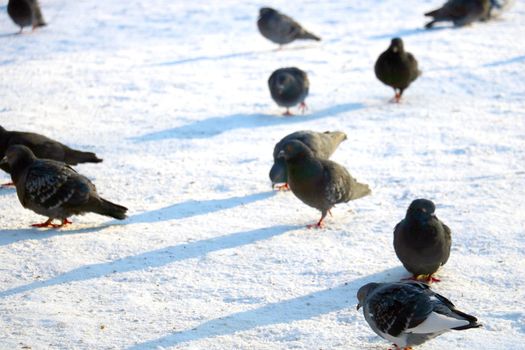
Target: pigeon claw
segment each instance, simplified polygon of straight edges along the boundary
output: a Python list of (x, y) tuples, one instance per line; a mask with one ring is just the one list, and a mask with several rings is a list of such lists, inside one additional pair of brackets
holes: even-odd
[(31, 225), (32, 227), (43, 228), (48, 228), (46, 227), (53, 228), (59, 228), (72, 223), (72, 222), (67, 219), (68, 218), (61, 220), (63, 221), (59, 224), (54, 224), (52, 221), (54, 220), (50, 218), (48, 220), (42, 223), (33, 224)]
[(422, 274), (423, 275), (415, 275), (411, 277), (402, 279), (405, 280), (409, 280), (421, 282), (424, 282), (428, 284), (441, 282), (441, 279), (434, 277), (430, 274), (426, 275)]
[(289, 108), (287, 108), (285, 112), (284, 111), (283, 116), (293, 116), (293, 115), (289, 110)]
[(319, 229), (323, 228), (324, 226), (323, 218), (321, 219), (316, 223), (307, 225), (307, 228), (310, 229), (314, 228)]
[(286, 183), (282, 185), (276, 185), (273, 187), (279, 191), (286, 191), (290, 190), (290, 188), (288, 184), (289, 183)]

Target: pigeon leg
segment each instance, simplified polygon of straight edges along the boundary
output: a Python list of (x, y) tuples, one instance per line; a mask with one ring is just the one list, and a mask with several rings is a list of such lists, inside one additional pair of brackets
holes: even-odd
[(412, 350), (412, 348), (410, 347), (401, 348), (399, 347), (395, 344), (393, 344), (393, 348), (389, 348), (388, 350)]
[(307, 228), (315, 228), (319, 229), (323, 227), (324, 225), (323, 221), (326, 216), (328, 212), (329, 211), (323, 211), (322, 214), (322, 216), (319, 221), (315, 224), (311, 224), (307, 225)]
[(290, 116), (294, 115), (289, 111), (289, 108), (287, 108), (285, 112), (282, 114), (285, 116)]
[(55, 226), (52, 222), (52, 220), (54, 219), (50, 218), (48, 220), (42, 223), (33, 224), (30, 226), (39, 228), (48, 227), (55, 227)]
[(3, 184), (0, 186), (4, 188), (15, 186), (16, 185), (12, 182), (8, 182)]
[(275, 190), (276, 189), (279, 191), (285, 191), (290, 190), (288, 183), (283, 184), (285, 185), (279, 185), (275, 186)]
[(303, 102), (305, 101), (301, 102), (299, 106), (299, 110), (300, 110), (303, 115), (307, 109), (308, 111), (308, 108), (305, 102)]
[(429, 275), (413, 275), (412, 277), (406, 278), (401, 279), (404, 280), (411, 280), (413, 281), (424, 282), (428, 284), (435, 282), (437, 283), (442, 281), (440, 279), (432, 276), (432, 274), (427, 274)]

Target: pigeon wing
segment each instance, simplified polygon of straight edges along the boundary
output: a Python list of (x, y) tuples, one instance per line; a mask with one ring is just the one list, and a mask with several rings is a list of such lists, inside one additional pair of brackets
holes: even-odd
[(30, 201), (40, 206), (50, 209), (65, 205), (78, 205), (86, 202), (89, 198), (91, 185), (89, 181), (80, 175), (70, 167), (62, 163), (50, 161), (40, 161), (30, 168), (27, 174), (24, 188), (25, 192), (23, 205)]

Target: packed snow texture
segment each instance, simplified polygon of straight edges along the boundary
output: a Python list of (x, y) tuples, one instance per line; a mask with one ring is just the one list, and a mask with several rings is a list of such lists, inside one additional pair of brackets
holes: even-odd
[[(450, 260), (437, 274), (443, 280), (431, 288), (455, 301), (459, 309), (477, 316), (484, 328), (445, 334), (423, 345), (421, 349), (520, 349), (525, 343), (525, 39), (525, 2), (519, 1), (497, 19), (454, 30), (448, 23), (425, 31), (423, 13), (442, 5), (441, 0), (219, 1), (84, 1), (42, 0), (40, 6), (49, 25), (33, 32), (27, 27), (21, 36), (5, 11), (7, 0), (0, 7), (0, 124), (7, 129), (39, 132), (79, 149), (96, 152), (105, 162), (76, 167), (93, 181), (103, 197), (130, 208), (128, 220), (119, 221), (92, 214), (73, 217), (73, 225), (61, 230), (29, 228), (30, 224), (46, 219), (20, 206), (14, 189), (0, 189), (0, 349), (385, 349), (390, 345), (372, 332), (356, 308), (356, 289), (368, 282), (397, 281), (409, 275), (394, 254), (391, 233), (413, 199), (423, 197), (435, 201), (439, 218), (452, 228), (453, 246)], [(331, 158), (347, 167), (355, 178), (372, 186), (372, 196), (334, 207), (323, 231), (304, 228), (319, 219), (320, 213), (299, 201), (292, 193), (271, 191), (269, 177), (274, 143), (295, 130), (342, 130), (349, 135)], [(388, 103), (394, 91), (376, 80), (373, 70), (374, 61), (396, 35), (404, 39), (406, 50), (416, 55), (423, 73), (406, 91), (400, 104)], [(266, 81), (274, 69), (294, 65), (308, 72), (311, 85), (307, 114), (286, 117), (270, 97)], [(324, 40), (295, 42), (282, 49), (260, 36), (255, 24), (260, 6), (272, 6), (293, 17)], [(2, 172), (0, 180), (6, 183), (10, 178)]]

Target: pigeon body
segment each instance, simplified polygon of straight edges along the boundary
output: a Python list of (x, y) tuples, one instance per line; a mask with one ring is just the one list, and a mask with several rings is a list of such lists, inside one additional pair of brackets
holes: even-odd
[(395, 92), (394, 101), (399, 102), (404, 90), (422, 73), (418, 68), (418, 63), (414, 56), (410, 53), (405, 51), (402, 39), (398, 38), (391, 39), (390, 47), (378, 57), (374, 68), (376, 77), (383, 83), (393, 88)]
[(316, 226), (321, 227), (328, 212), (335, 204), (346, 202), (363, 197), (371, 193), (370, 189), (368, 185), (357, 182), (344, 167), (332, 161), (316, 158), (311, 150), (303, 143), (297, 140), (292, 140), (285, 143), (278, 156), (285, 159), (286, 163), (288, 178), (288, 184), (292, 192), (304, 203), (321, 211), (322, 215)]
[(283, 149), (283, 145), (290, 140), (297, 140), (305, 144), (312, 151), (314, 158), (327, 159), (333, 154), (340, 143), (347, 139), (346, 133), (339, 131), (327, 131), (322, 133), (311, 131), (298, 131), (286, 136), (275, 145), (273, 153), (274, 164), (270, 171), (269, 177), (272, 182), (272, 186), (278, 183), (286, 183), (287, 181), (286, 164), (284, 159), (278, 157), (279, 152)]
[[(6, 150), (13, 145), (22, 145), (26, 146), (39, 158), (50, 159), (63, 162), (69, 165), (75, 165), (88, 162), (94, 163), (103, 162), (94, 153), (88, 152), (84, 152), (73, 149), (59, 142), (42, 135), (28, 132), (8, 131), (0, 126), (0, 159), (4, 157)], [(9, 164), (0, 165), (0, 169), (10, 173)]]
[[(110, 202), (99, 196), (93, 183), (64, 163), (46, 159), (38, 159), (28, 147), (20, 145), (14, 145), (8, 149), (2, 162), (8, 162), (11, 170), (11, 177), (16, 187), (18, 199), (24, 207), (49, 218), (45, 223), (33, 225), (39, 227), (45, 227), (49, 226), (58, 227), (68, 223), (67, 218), (71, 216), (91, 212), (119, 219), (125, 219), (127, 208)], [(52, 225), (54, 219), (62, 220), (62, 225)]]
[(20, 27), (20, 31), (22, 33), (23, 27), (30, 26), (34, 29), (34, 28), (46, 25), (39, 5), (38, 0), (9, 0), (7, 7), (7, 11), (12, 20), (16, 24)]
[(407, 283), (370, 283), (361, 287), (357, 294), (358, 302), (358, 309), (362, 306), (365, 319), (375, 333), (402, 348), (419, 345), (450, 330), (462, 330), (481, 327), (476, 318), (456, 309), (453, 303), (443, 296), (432, 291), (427, 284), (416, 282)]
[(292, 18), (281, 13), (274, 9), (265, 7), (260, 9), (259, 13), (259, 17), (257, 21), (257, 25), (260, 32), (263, 36), (271, 41), (280, 45), (287, 44), (297, 39), (309, 39), (319, 41), (322, 39), (307, 31), (298, 23)]
[(434, 19), (425, 25), (426, 28), (431, 28), (435, 23), (445, 21), (452, 21), (455, 26), (464, 26), (476, 21), (488, 18), (491, 7), (491, 0), (448, 0), (441, 8), (425, 13), (425, 16), (431, 17)]
[(268, 83), (269, 88), (272, 98), (278, 105), (287, 109), (284, 115), (291, 115), (289, 108), (299, 104), (304, 113), (306, 106), (304, 101), (308, 94), (309, 90), (309, 81), (306, 72), (294, 67), (290, 67), (288, 68), (280, 68), (273, 72), (269, 78)]
[(449, 257), (451, 248), (451, 230), (435, 216), (435, 206), (432, 201), (424, 199), (417, 199), (411, 203), (403, 220), (397, 224), (394, 230), (394, 248), (397, 256), (407, 270), (413, 274), (416, 279), (423, 277), (428, 281), (432, 280), (432, 276), (440, 267), (446, 263)]

